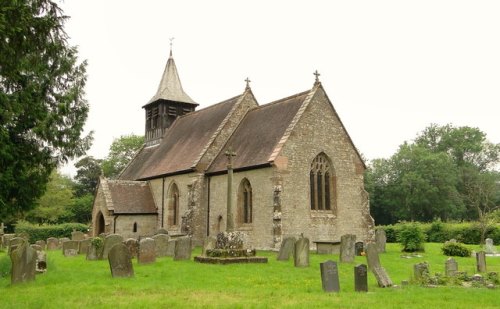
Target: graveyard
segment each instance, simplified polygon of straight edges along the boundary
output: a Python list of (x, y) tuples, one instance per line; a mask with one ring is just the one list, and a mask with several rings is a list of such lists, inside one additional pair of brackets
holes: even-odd
[[(457, 308), (499, 308), (499, 285), (492, 289), (472, 284), (464, 286), (448, 283), (424, 286), (414, 279), (414, 268), (416, 264), (427, 263), (431, 277), (438, 273), (444, 276), (447, 257), (441, 253), (442, 243), (425, 243), (425, 251), (414, 254), (402, 253), (400, 244), (388, 243), (385, 252), (379, 254), (380, 262), (393, 283), (392, 287), (380, 288), (371, 270), (367, 274), (367, 292), (356, 292), (354, 270), (358, 264), (367, 264), (366, 256), (355, 256), (353, 261), (341, 262), (341, 254), (321, 254), (311, 251), (309, 257), (309, 266), (295, 267), (293, 257), (287, 260), (277, 260), (278, 252), (258, 251), (259, 256), (267, 257), (269, 263), (217, 265), (194, 262), (194, 257), (201, 255), (201, 247), (196, 247), (191, 253), (191, 258), (178, 260), (170, 256), (161, 256), (148, 263), (139, 263), (137, 258), (132, 259), (133, 273), (129, 276), (113, 276), (107, 259), (89, 261), (84, 254), (69, 254), (65, 256), (61, 250), (47, 250), (46, 272), (37, 274), (34, 281), (12, 284), (9, 272), (11, 262), (5, 249), (0, 252), (0, 285), (2, 308), (57, 308), (80, 307), (111, 308), (144, 308), (155, 307), (184, 308), (188, 307), (219, 308), (317, 308), (321, 307), (356, 308), (367, 306), (371, 308), (420, 308), (446, 306)], [(338, 292), (324, 292), (322, 285), (320, 264), (329, 260), (336, 262), (338, 275)], [(477, 273), (475, 257), (454, 257), (460, 271), (472, 276)], [(500, 257), (486, 256), (486, 272), (480, 274), (486, 276), (487, 272), (500, 272)], [(470, 249), (479, 251), (482, 247), (470, 245)]]

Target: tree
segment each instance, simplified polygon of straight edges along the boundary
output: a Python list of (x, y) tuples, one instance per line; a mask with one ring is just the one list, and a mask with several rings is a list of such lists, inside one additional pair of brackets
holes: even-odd
[(145, 137), (131, 134), (129, 135), (124, 135), (119, 138), (114, 140), (110, 148), (108, 156), (103, 160), (102, 164), (102, 168), (104, 176), (110, 178), (116, 178), (120, 173), (127, 165), (133, 158), (139, 149), (143, 146)]
[(77, 197), (81, 197), (88, 194), (93, 195), (95, 192), (99, 179), (99, 178), (102, 173), (101, 166), (102, 160), (93, 158), (92, 156), (86, 156), (78, 161), (75, 165), (77, 169), (77, 173), (75, 177), (76, 184), (75, 187), (75, 193)]
[(83, 155), (90, 145), (92, 139), (91, 134), (82, 137), (83, 127), (87, 118), (88, 105), (84, 99), (85, 72), (86, 62), (77, 64), (77, 48), (69, 46), (64, 28), (66, 18), (60, 8), (50, 0), (4, 0), (0, 6), (0, 216), (16, 214), (33, 208), (37, 199), (43, 194), (52, 171), (61, 163), (71, 158)]

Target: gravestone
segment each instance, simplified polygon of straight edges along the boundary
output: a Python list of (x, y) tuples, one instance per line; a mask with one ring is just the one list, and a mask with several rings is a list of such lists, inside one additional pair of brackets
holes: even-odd
[(375, 242), (377, 245), (377, 249), (379, 253), (383, 253), (386, 252), (386, 235), (385, 230), (381, 229), (377, 229), (375, 232)]
[(86, 255), (91, 244), (91, 239), (89, 238), (87, 239), (86, 239), (79, 241), (79, 254), (84, 254)]
[(339, 292), (340, 288), (339, 283), (339, 279), (338, 268), (337, 263), (330, 260), (320, 264), (320, 268), (322, 284), (322, 287), (325, 292)]
[(177, 242), (175, 247), (174, 256), (174, 260), (190, 260), (191, 258), (191, 253), (192, 249), (191, 244), (191, 237), (187, 236), (185, 236), (177, 238)]
[(102, 259), (107, 259), (109, 251), (110, 251), (113, 246), (119, 243), (121, 243), (123, 242), (123, 238), (121, 235), (117, 234), (110, 234), (104, 238), (103, 250), (102, 255)]
[(177, 245), (177, 239), (171, 239), (168, 241), (167, 248), (167, 256), (173, 257), (175, 253), (176, 243)]
[(354, 267), (354, 275), (355, 281), (354, 279), (355, 287), (355, 291), (358, 292), (366, 292), (368, 291), (367, 272), (367, 266), (364, 264), (360, 264)]
[(42, 273), (46, 272), (47, 268), (47, 255), (45, 251), (36, 251), (36, 265), (35, 269), (36, 273)]
[(86, 259), (89, 260), (93, 261), (94, 260), (98, 260), (102, 259), (103, 246), (103, 242), (102, 238), (98, 237), (97, 237), (90, 239), (90, 244), (88, 249), (87, 252)]
[(59, 243), (62, 247), (62, 243), (66, 241), (70, 241), (71, 239), (67, 237), (61, 237), (63, 238), (59, 238)]
[(2, 237), (2, 247), (4, 248), (8, 248), (10, 243), (10, 240), (16, 237), (15, 234), (4, 234)]
[(79, 247), (79, 241), (76, 241), (70, 240), (62, 243), (63, 249), (62, 248), (64, 256), (69, 257), (78, 255)]
[(476, 261), (477, 271), (480, 272), (486, 272), (486, 255), (484, 251), (481, 251), (476, 253)]
[(356, 235), (348, 234), (341, 236), (340, 256), (339, 260), (343, 263), (350, 263), (354, 262), (355, 254), (355, 247)]
[(108, 254), (108, 259), (112, 276), (113, 277), (134, 277), (134, 272), (130, 253), (126, 245), (122, 243), (119, 243), (114, 245), (111, 249)]
[(295, 243), (294, 250), (294, 263), (295, 267), (308, 267), (309, 265), (309, 239), (301, 236)]
[(139, 245), (138, 256), (137, 254), (138, 263), (143, 264), (152, 263), (156, 261), (155, 243), (154, 239), (150, 238), (144, 238), (140, 240)]
[(126, 245), (129, 251), (131, 258), (133, 258), (137, 257), (138, 250), (139, 244), (138, 240), (133, 238), (130, 238), (125, 241), (125, 245)]
[(458, 270), (458, 265), (454, 258), (451, 257), (447, 259), (445, 263), (445, 275), (449, 277), (455, 276)]
[(209, 236), (204, 239), (204, 241), (202, 251), (202, 255), (205, 256), (208, 249), (209, 250), (215, 249), (216, 245), (216, 237), (214, 236)]
[(355, 245), (355, 255), (358, 256), (362, 256), (362, 255), (364, 252), (364, 243), (362, 242), (356, 242)]
[(9, 256), (13, 251), (14, 250), (22, 244), (28, 242), (23, 238), (19, 237), (15, 237), (11, 239), (10, 240), (8, 244), (9, 247), (8, 251)]
[(161, 228), (156, 231), (156, 235), (161, 234), (168, 235), (168, 231), (165, 229)]
[(152, 237), (155, 241), (156, 258), (157, 257), (162, 257), (167, 256), (167, 250), (169, 238), (169, 236), (165, 234), (157, 234)]
[(37, 240), (35, 243), (35, 244), (40, 246), (42, 249), (43, 250), (47, 249), (46, 248), (46, 242), (43, 240)]
[(37, 251), (41, 251), (43, 250), (41, 246), (36, 244), (31, 244), (30, 247), (31, 247)]
[(414, 264), (414, 276), (415, 280), (420, 281), (423, 279), (427, 278), (429, 275), (429, 265), (425, 262), (420, 263)]
[(379, 257), (377, 244), (371, 243), (366, 245), (366, 255), (368, 267), (372, 272), (376, 278), (377, 282), (380, 287), (388, 287), (392, 286), (392, 282), (384, 268), (381, 266)]
[(282, 261), (287, 261), (291, 258), (290, 257), (294, 255), (294, 251), (296, 239), (295, 237), (285, 237), (282, 242), (280, 248), (277, 258), (277, 260)]
[(47, 238), (47, 250), (55, 250), (59, 249), (59, 240), (57, 238), (51, 237), (49, 238)]
[(80, 241), (80, 240), (84, 240), (85, 238), (85, 236), (83, 232), (79, 231), (73, 231), (71, 234), (71, 240)]
[(11, 274), (11, 284), (31, 281), (35, 280), (36, 260), (36, 250), (30, 247), (26, 241), (24, 241), (18, 245), (16, 249), (11, 252), (10, 257), (12, 263)]
[(497, 251), (494, 245), (493, 240), (494, 239), (488, 238), (485, 241), (485, 253), (488, 254), (496, 254), (497, 252)]

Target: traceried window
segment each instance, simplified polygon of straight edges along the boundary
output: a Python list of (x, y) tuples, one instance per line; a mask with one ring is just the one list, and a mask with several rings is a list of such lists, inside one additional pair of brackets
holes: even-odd
[(170, 187), (170, 189), (168, 195), (168, 220), (167, 222), (169, 226), (173, 226), (178, 225), (179, 207), (179, 191), (177, 186), (174, 182)]
[(252, 223), (252, 215), (253, 217), (252, 208), (252, 188), (250, 182), (245, 177), (241, 182), (238, 191), (238, 221), (243, 224), (247, 224)]
[(311, 163), (310, 176), (310, 202), (311, 210), (331, 210), (335, 211), (336, 201), (335, 193), (336, 179), (333, 168), (329, 159), (324, 153), (320, 153)]

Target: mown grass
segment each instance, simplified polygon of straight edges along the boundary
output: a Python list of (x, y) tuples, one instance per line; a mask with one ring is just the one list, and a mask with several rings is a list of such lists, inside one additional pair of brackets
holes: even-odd
[[(442, 306), (454, 308), (498, 308), (500, 304), (500, 289), (492, 290), (484, 288), (467, 288), (448, 286), (429, 288), (413, 285), (396, 288), (378, 288), (373, 274), (369, 274), (369, 293), (354, 292), (353, 267), (357, 264), (366, 262), (365, 257), (357, 257), (354, 264), (339, 264), (339, 272), (341, 289), (340, 293), (323, 293), (321, 286), (319, 263), (330, 259), (338, 262), (338, 255), (323, 255), (311, 254), (311, 266), (307, 268), (294, 268), (293, 261), (277, 262), (275, 252), (258, 252), (270, 259), (268, 264), (213, 265), (199, 264), (193, 261), (174, 261), (169, 257), (157, 259), (156, 264), (140, 265), (134, 260), (135, 278), (111, 278), (108, 261), (86, 261), (84, 256), (65, 258), (60, 251), (48, 251), (48, 272), (37, 276), (34, 282), (11, 286), (9, 276), (0, 277), (0, 307), (5, 308), (202, 308), (358, 308), (367, 306), (371, 308), (434, 308)], [(411, 279), (413, 264), (425, 261), (430, 264), (431, 273), (444, 272), (444, 262), (448, 258), (440, 253), (441, 244), (426, 244), (426, 251), (422, 256), (409, 259), (401, 258), (400, 245), (388, 244), (387, 253), (381, 254), (381, 261), (394, 283), (399, 285), (401, 281)], [(456, 257), (460, 270), (472, 275), (475, 271), (475, 259)], [(487, 270), (500, 272), (500, 258), (487, 258)], [(5, 265), (8, 258), (5, 252), (0, 252), (0, 265)], [(193, 252), (193, 256), (200, 253), (198, 249)]]

